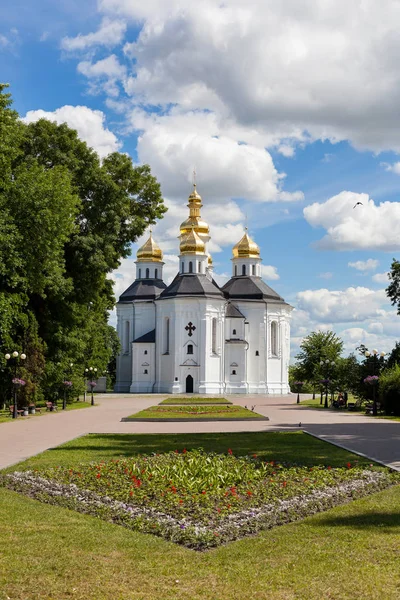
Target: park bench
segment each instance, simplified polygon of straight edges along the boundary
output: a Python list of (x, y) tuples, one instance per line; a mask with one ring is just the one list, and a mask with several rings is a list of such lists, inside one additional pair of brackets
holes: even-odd
[[(14, 405), (10, 405), (9, 408), (9, 416), (13, 416), (14, 410)], [(24, 411), (20, 409), (17, 409), (17, 412), (20, 416), (23, 415)]]
[[(369, 403), (365, 405), (365, 414), (373, 414), (373, 404), (371, 403)], [(381, 403), (379, 402), (376, 403), (377, 411), (379, 412), (381, 408)]]
[(52, 402), (46, 402), (46, 411), (57, 411), (58, 409), (57, 405)]

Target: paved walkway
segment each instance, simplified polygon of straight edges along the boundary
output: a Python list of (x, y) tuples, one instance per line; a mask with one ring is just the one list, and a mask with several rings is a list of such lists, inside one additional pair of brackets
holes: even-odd
[(97, 407), (86, 409), (54, 413), (28, 418), (20, 418), (15, 421), (0, 424), (0, 468), (14, 464), (31, 456), (72, 439), (88, 433), (189, 433), (285, 430), (302, 429), (316, 436), (367, 456), (400, 470), (400, 422), (381, 419), (374, 419), (365, 415), (302, 407), (295, 404), (296, 395), (270, 397), (266, 396), (229, 396), (235, 403), (250, 408), (255, 405), (255, 411), (269, 417), (270, 421), (256, 422), (213, 422), (171, 423), (121, 422), (121, 418), (157, 403), (168, 395), (142, 395), (105, 394), (96, 396)]

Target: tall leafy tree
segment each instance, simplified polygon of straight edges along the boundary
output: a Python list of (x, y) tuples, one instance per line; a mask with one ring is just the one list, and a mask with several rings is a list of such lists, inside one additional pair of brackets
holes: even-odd
[(386, 293), (390, 300), (391, 300), (391, 304), (397, 307), (397, 314), (400, 314), (400, 263), (397, 259), (393, 259), (389, 273), (389, 279), (390, 281), (389, 285), (386, 289)]
[(325, 374), (324, 369), (319, 365), (322, 360), (327, 360), (337, 362), (343, 348), (343, 341), (332, 331), (325, 332), (319, 331), (311, 333), (304, 338), (300, 346), (300, 351), (296, 356), (299, 371), (307, 381), (317, 383)]

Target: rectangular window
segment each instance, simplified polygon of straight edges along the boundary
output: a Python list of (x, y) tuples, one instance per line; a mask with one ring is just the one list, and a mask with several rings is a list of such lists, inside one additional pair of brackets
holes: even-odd
[(170, 345), (170, 319), (166, 317), (164, 327), (164, 354), (168, 354), (169, 353)]
[(212, 320), (212, 353), (215, 354), (217, 353), (217, 320), (218, 319), (214, 318)]

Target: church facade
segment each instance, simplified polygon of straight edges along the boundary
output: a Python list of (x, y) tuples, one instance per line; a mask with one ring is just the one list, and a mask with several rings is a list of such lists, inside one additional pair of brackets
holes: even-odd
[(121, 352), (117, 360), (116, 392), (147, 393), (252, 394), (289, 394), (288, 371), (290, 348), (290, 318), (292, 307), (262, 280), (260, 250), (247, 232), (233, 248), (232, 278), (220, 288), (213, 278), (212, 258), (207, 251), (207, 244), (210, 239), (208, 224), (201, 219), (202, 200), (195, 187), (189, 197), (189, 216), (180, 226), (179, 271), (170, 285), (164, 284), (162, 252), (151, 236), (137, 252), (135, 280), (117, 301), (117, 329), (121, 343)]

